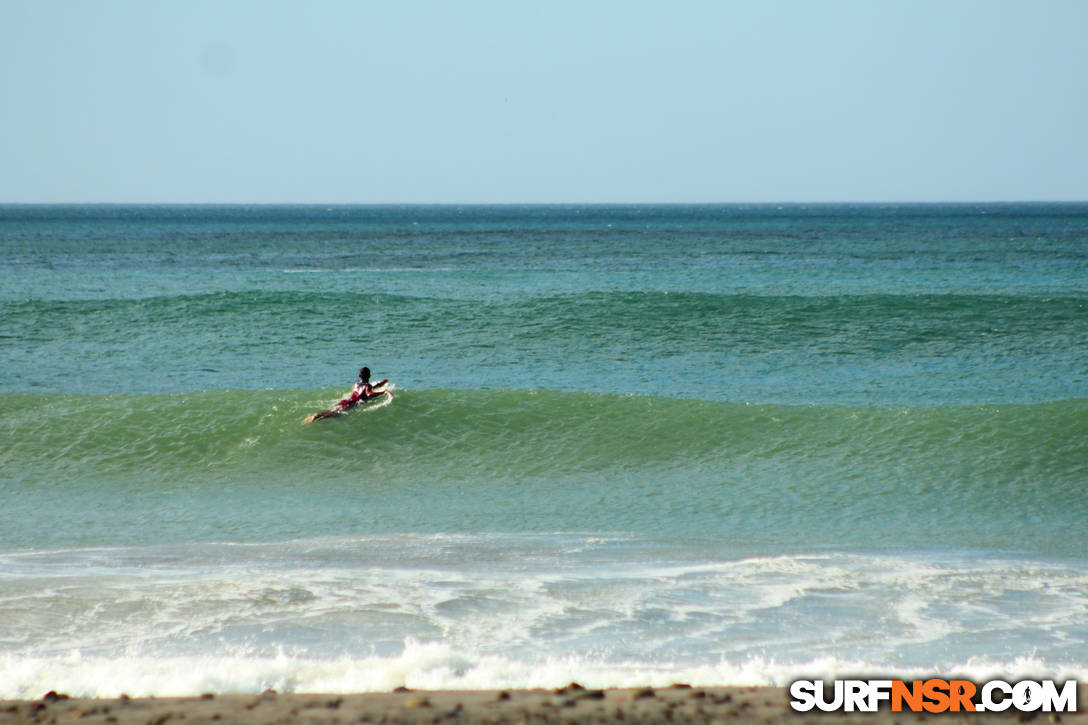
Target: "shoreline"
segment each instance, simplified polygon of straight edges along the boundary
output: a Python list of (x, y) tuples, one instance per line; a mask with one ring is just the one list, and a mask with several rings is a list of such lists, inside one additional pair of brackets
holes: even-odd
[(195, 697), (93, 699), (69, 697), (52, 691), (39, 700), (0, 700), (0, 723), (72, 723), (134, 725), (164, 725), (168, 723), (267, 723), (311, 725), (354, 723), (489, 723), (493, 725), (540, 723), (566, 724), (615, 722), (664, 724), (734, 721), (757, 723), (825, 722), (830, 719), (887, 724), (930, 721), (961, 722), (1023, 722), (1088, 724), (1085, 706), (1088, 686), (1078, 685), (1078, 713), (1019, 712), (1012, 710), (1001, 713), (932, 713), (892, 712), (886, 706), (876, 713), (793, 712), (787, 687), (693, 687), (681, 684), (665, 688), (586, 689), (574, 683), (554, 690), (423, 691), (400, 688), (393, 692), (344, 694), (314, 693), (208, 694)]

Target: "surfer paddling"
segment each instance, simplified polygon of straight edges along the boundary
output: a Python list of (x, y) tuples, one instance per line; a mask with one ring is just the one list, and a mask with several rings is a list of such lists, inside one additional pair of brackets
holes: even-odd
[(303, 420), (303, 424), (307, 424), (317, 420), (339, 416), (352, 409), (357, 405), (379, 397), (383, 395), (387, 396), (390, 402), (393, 398), (393, 392), (388, 388), (392, 387), (386, 378), (372, 386), (370, 382), (371, 370), (367, 367), (362, 367), (359, 372), (359, 379), (346, 397), (338, 401), (336, 405), (328, 410), (313, 414)]

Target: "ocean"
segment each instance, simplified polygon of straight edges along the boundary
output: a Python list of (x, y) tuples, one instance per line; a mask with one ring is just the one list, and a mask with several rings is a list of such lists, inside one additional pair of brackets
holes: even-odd
[[(784, 684), (803, 676), (1088, 677), (1088, 204), (796, 205), (443, 206), (0, 206), (0, 698), (36, 698), (48, 690), (102, 697), (244, 692), (556, 687), (576, 680), (586, 686)], [(346, 394), (363, 364), (397, 384), (394, 402), (305, 426), (300, 421)]]

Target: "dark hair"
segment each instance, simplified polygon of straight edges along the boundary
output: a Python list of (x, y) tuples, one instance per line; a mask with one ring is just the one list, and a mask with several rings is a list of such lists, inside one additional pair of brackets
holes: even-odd
[(371, 375), (371, 371), (368, 367), (364, 367), (360, 369), (359, 374), (360, 379), (364, 381), (364, 382), (368, 381)]

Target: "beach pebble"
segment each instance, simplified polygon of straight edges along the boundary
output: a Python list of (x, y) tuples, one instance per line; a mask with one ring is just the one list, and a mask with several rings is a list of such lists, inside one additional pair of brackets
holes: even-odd
[(561, 695), (570, 694), (586, 690), (583, 686), (576, 682), (572, 682), (568, 685), (554, 690), (554, 694)]

